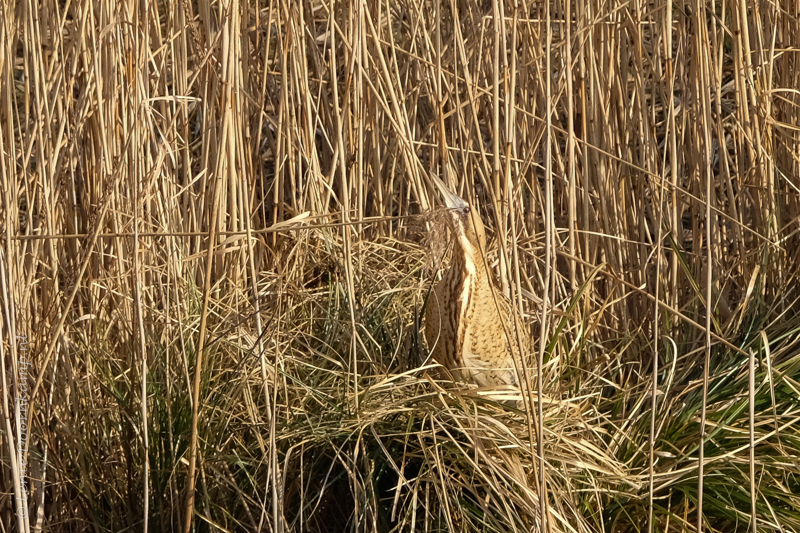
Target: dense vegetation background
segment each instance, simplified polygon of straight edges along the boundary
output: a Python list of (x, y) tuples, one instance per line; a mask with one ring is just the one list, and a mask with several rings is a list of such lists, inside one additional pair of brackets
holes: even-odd
[[(789, 1), (528, 2), (507, 0), (284, 1), (13, 0), (0, 4), (0, 277), (4, 424), (0, 430), (0, 521), (3, 531), (187, 530), (210, 531), (800, 531), (800, 331), (798, 277), (800, 233), (800, 3)], [(514, 408), (467, 386), (436, 382), (420, 331), (426, 295), (449, 255), (432, 174), (440, 177), (478, 208), (490, 234), (490, 258), (499, 286), (524, 313), (533, 340), (523, 400)], [(27, 435), (27, 472), (20, 471), (19, 446)], [(28, 517), (17, 512), (26, 479)]]

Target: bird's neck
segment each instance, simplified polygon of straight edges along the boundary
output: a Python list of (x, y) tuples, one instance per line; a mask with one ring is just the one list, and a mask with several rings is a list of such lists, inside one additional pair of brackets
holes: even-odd
[(462, 273), (463, 278), (469, 277), (472, 283), (478, 284), (487, 279), (483, 257), (480, 251), (471, 246), (469, 243), (462, 243), (458, 246), (456, 246), (453, 261), (453, 267)]

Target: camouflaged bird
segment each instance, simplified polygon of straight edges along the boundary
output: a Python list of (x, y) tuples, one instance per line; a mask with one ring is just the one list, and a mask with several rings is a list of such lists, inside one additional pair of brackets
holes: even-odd
[(492, 287), (492, 277), (484, 260), (486, 241), (484, 225), (476, 212), (462, 199), (447, 188), (437, 177), (434, 181), (443, 196), (448, 210), (448, 225), (455, 240), (455, 244), (451, 266), (429, 296), (426, 309), (426, 323), (425, 336), (433, 358), (449, 371), (452, 378), (471, 379), (480, 386), (519, 385), (517, 370), (521, 362), (517, 332), (522, 341), (523, 354), (528, 351), (526, 331), (516, 310), (500, 291)]

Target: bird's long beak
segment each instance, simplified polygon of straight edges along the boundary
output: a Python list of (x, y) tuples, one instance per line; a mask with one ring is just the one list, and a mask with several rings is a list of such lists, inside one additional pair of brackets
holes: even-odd
[(446, 206), (451, 209), (463, 209), (469, 205), (461, 198), (450, 190), (436, 175), (432, 176), (432, 179), (444, 198)]

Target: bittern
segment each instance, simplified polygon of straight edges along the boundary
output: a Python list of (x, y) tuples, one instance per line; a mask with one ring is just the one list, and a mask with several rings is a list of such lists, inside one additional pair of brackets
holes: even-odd
[(449, 210), (447, 221), (455, 242), (451, 266), (430, 295), (427, 303), (425, 336), (433, 358), (450, 372), (452, 378), (471, 379), (481, 387), (518, 384), (517, 367), (520, 362), (520, 350), (527, 352), (527, 337), (518, 313), (501, 292), (493, 287), (491, 275), (485, 262), (486, 242), (485, 229), (480, 217), (470, 205), (447, 188), (437, 177), (434, 181), (439, 189)]

